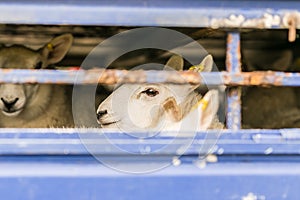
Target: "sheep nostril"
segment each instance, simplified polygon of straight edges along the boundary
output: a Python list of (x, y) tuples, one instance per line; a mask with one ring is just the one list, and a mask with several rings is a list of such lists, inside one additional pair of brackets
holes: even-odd
[(108, 113), (107, 110), (99, 110), (101, 111), (97, 112), (97, 118), (98, 120)]
[(18, 98), (13, 99), (15, 100), (9, 101), (3, 98), (1, 98), (1, 100), (7, 109), (11, 109), (16, 103), (19, 99), (20, 98)]

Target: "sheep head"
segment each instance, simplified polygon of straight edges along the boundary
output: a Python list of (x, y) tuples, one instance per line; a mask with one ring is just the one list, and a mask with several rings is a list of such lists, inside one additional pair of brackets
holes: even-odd
[[(73, 38), (71, 34), (64, 34), (53, 39), (48, 43), (41, 48), (37, 50), (33, 50), (24, 46), (19, 45), (15, 45), (8, 47), (4, 47), (6, 46), (0, 48), (0, 68), (17, 69), (42, 69), (46, 68), (50, 65), (59, 62), (65, 55), (71, 46)], [(39, 84), (0, 84), (0, 109), (4, 116), (10, 117), (14, 117), (19, 115), (33, 100), (37, 91), (39, 88)]]
[[(127, 131), (152, 130), (163, 130), (171, 128), (176, 128), (186, 117), (190, 113), (194, 113), (192, 121), (196, 121), (195, 125), (200, 124), (205, 130), (209, 125), (216, 113), (218, 108), (218, 98), (217, 91), (210, 91), (204, 96), (205, 101), (201, 102), (198, 94), (193, 91), (198, 87), (187, 84), (182, 85), (170, 84), (124, 84), (119, 87), (108, 97), (100, 104), (97, 110), (97, 115), (98, 123), (104, 128), (115, 128)], [(183, 66), (183, 59), (179, 56), (175, 55), (170, 58), (166, 64), (166, 70), (182, 70)], [(200, 65), (204, 67), (202, 71), (211, 71), (213, 63), (212, 57), (209, 55), (204, 58)], [(199, 101), (201, 105), (194, 109), (193, 108)], [(195, 120), (199, 114), (200, 120)], [(182, 78), (179, 74), (177, 78)]]

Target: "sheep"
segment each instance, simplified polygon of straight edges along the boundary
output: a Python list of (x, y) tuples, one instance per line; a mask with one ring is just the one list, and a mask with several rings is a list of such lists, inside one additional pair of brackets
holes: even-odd
[[(74, 126), (72, 114), (71, 99), (68, 92), (67, 86), (43, 84), (16, 84), (6, 83), (0, 85), (0, 127), (31, 128), (64, 127), (70, 127)], [(4, 69), (41, 69), (50, 68), (51, 65), (61, 61), (71, 46), (73, 40), (73, 36), (69, 34), (64, 34), (54, 38), (42, 48), (35, 50), (29, 48), (21, 45), (14, 45), (7, 47), (4, 46), (0, 48), (0, 67)]]
[[(217, 90), (211, 90), (207, 92), (203, 98), (194, 90), (199, 86), (194, 86), (187, 84), (183, 85), (169, 84), (124, 84), (119, 87), (98, 106), (97, 113), (97, 118), (98, 122), (102, 128), (111, 128), (126, 131), (137, 131), (178, 130), (182, 131), (205, 130), (209, 128), (223, 128), (222, 124), (216, 120), (216, 115), (219, 103)], [(183, 60), (180, 56), (174, 55), (169, 60), (166, 65), (167, 66), (177, 70), (182, 70), (183, 66)], [(204, 67), (204, 71), (211, 71), (213, 64), (212, 56), (208, 54), (199, 65)]]
[[(242, 122), (243, 128), (262, 128), (275, 129), (284, 128), (300, 128), (300, 114), (299, 93), (299, 88), (285, 87), (249, 87), (243, 88), (242, 105)], [(280, 49), (276, 50), (270, 50), (272, 51), (260, 50), (254, 50), (244, 53), (244, 58), (248, 71), (259, 70), (272, 70), (291, 71), (292, 69), (293, 54), (291, 50)]]

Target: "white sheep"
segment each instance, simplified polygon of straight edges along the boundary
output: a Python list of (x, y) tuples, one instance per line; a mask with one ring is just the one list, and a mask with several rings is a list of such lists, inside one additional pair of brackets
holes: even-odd
[[(66, 87), (61, 85), (33, 84), (7, 84), (0, 84), (0, 127), (16, 127), (20, 128), (25, 127), (31, 128), (36, 127), (44, 128), (49, 127), (69, 127), (74, 125), (72, 114), (71, 101), (70, 96)], [(53, 39), (43, 47), (37, 50), (33, 50), (29, 48), (19, 45), (15, 45), (8, 47), (0, 47), (0, 68), (19, 69), (44, 69), (60, 61), (68, 51), (71, 46), (73, 39), (72, 35), (68, 34), (64, 34)]]
[[(203, 98), (194, 90), (199, 86), (193, 86), (189, 84), (182, 85), (170, 84), (124, 84), (119, 87), (108, 97), (100, 104), (97, 110), (97, 119), (102, 128), (114, 128), (125, 131), (140, 131), (177, 130), (184, 131), (205, 130), (211, 127), (216, 128), (224, 127), (216, 120), (216, 115), (219, 103), (217, 90), (211, 90), (207, 92)], [(183, 66), (183, 59), (179, 56), (172, 56), (167, 63), (166, 66), (170, 67), (177, 70), (182, 70)], [(204, 67), (203, 71), (211, 71), (213, 64), (212, 56), (208, 54), (199, 65)], [(177, 78), (182, 78), (179, 74)]]

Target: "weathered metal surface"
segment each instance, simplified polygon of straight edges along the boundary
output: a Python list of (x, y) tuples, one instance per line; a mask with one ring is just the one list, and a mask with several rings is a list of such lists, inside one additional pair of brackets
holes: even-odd
[(283, 72), (265, 71), (255, 71), (253, 72), (243, 72), (235, 74), (226, 73), (222, 73), (223, 81), (224, 79), (224, 84), (234, 86), (266, 86), (300, 86), (300, 73), (287, 73)]
[(222, 85), (224, 84), (228, 86), (247, 86), (251, 85), (258, 86), (300, 86), (300, 73), (290, 73), (270, 71), (238, 72), (234, 73), (230, 72), (204, 72), (200, 73), (189, 71), (183, 71), (177, 72), (173, 71), (156, 71), (152, 70), (146, 71), (138, 70), (134, 71), (120, 70), (105, 70), (101, 69), (85, 70), (25, 70), (17, 69), (13, 70), (7, 69), (0, 69), (0, 83), (32, 83), (55, 84), (98, 84), (133, 83), (165, 83), (184, 84), (188, 83), (193, 84)]
[(236, 32), (232, 32), (234, 33), (229, 33), (227, 37), (227, 41), (226, 58), (226, 67), (227, 71), (233, 73), (237, 73), (241, 72), (241, 57), (240, 38), (240, 33)]
[[(231, 129), (236, 130), (241, 128), (241, 88), (237, 87), (233, 87), (231, 88), (227, 88), (227, 114), (226, 122), (227, 128)], [(232, 33), (228, 33), (227, 39), (226, 60), (226, 68), (228, 72), (233, 74), (236, 73), (240, 73), (241, 71), (241, 59), (240, 38), (240, 33), (238, 32), (230, 32)]]
[(292, 25), (294, 29), (299, 28), (300, 28), (300, 12), (298, 11), (292, 10), (290, 11), (281, 12), (267, 11), (262, 14), (255, 17), (247, 17), (247, 14), (242, 12), (237, 12), (234, 14), (229, 15), (228, 17), (222, 18), (213, 18), (211, 21), (211, 27), (214, 28), (262, 28), (268, 29), (273, 28), (284, 28), (289, 29)]
[(127, 83), (162, 83), (162, 82), (183, 84), (188, 83), (196, 84), (201, 82), (203, 83), (208, 82), (217, 84), (221, 82), (216, 79), (218, 74), (207, 74), (208, 78), (214, 76), (215, 78), (211, 81), (202, 76), (197, 72), (187, 71), (178, 72), (174, 71), (148, 71), (138, 70), (134, 71), (120, 70), (106, 70), (102, 69), (82, 70), (24, 70), (18, 69), (14, 70), (8, 69), (0, 69), (0, 83), (42, 83), (49, 84), (47, 83), (66, 84), (93, 84), (100, 83), (104, 84)]
[[(92, 199), (103, 199), (107, 200), (111, 199), (138, 200), (140, 199), (149, 200), (155, 199), (159, 200), (172, 199), (199, 199), (204, 200), (221, 199), (244, 200), (265, 200), (274, 199), (278, 200), (293, 199), (299, 199), (300, 175), (300, 166), (299, 162), (274, 161), (247, 162), (242, 161), (209, 163), (204, 167), (199, 166), (183, 162), (178, 166), (173, 165), (160, 169), (153, 173), (135, 174), (123, 173), (108, 167), (100, 163), (91, 157), (85, 156), (72, 157), (68, 156), (52, 157), (41, 155), (42, 156), (28, 157), (21, 156), (9, 157), (4, 160), (1, 156), (0, 173), (0, 192), (3, 199), (16, 200), (50, 200), (54, 199), (58, 200), (71, 199), (81, 200)], [(149, 158), (143, 165), (153, 165), (155, 160)], [(138, 165), (134, 159), (129, 165)]]
[[(92, 129), (85, 128), (67, 129), (25, 129), (8, 129), (2, 128), (0, 131), (0, 155), (39, 155), (43, 154), (52, 155), (89, 155), (90, 153), (86, 147), (89, 145), (96, 145), (93, 149), (93, 153), (103, 155), (119, 155), (138, 154), (145, 153), (144, 148), (149, 149), (148, 153), (155, 156), (177, 154), (177, 149), (182, 145), (186, 145), (189, 137), (179, 136), (171, 136), (171, 132), (162, 132), (155, 135), (150, 132), (138, 132), (127, 134), (122, 131), (96, 128)], [(300, 128), (296, 129), (245, 129), (236, 131), (228, 129), (226, 130), (214, 130), (200, 131), (196, 133), (191, 144), (183, 155), (198, 155), (202, 146), (209, 144), (214, 144), (210, 152), (220, 156), (235, 154), (236, 155), (250, 154), (255, 155), (300, 155)], [(111, 148), (113, 144), (126, 151), (120, 151), (119, 149)], [(219, 135), (219, 138), (214, 138), (206, 137), (209, 135)], [(144, 137), (147, 133), (150, 137)]]
[(226, 122), (227, 128), (235, 130), (241, 129), (241, 89), (239, 88), (233, 87), (227, 89), (227, 115)]
[[(289, 41), (291, 42), (295, 41), (296, 37), (295, 30), (300, 28), (300, 14), (299, 10), (293, 9), (291, 8), (300, 2), (286, 2), (285, 6), (281, 7), (281, 9), (271, 9), (277, 7), (276, 5), (269, 5), (269, 7), (265, 7), (266, 5), (266, 1), (263, 2), (260, 2), (261, 4), (256, 11), (255, 8), (248, 7), (247, 11), (242, 9), (237, 9), (230, 14), (226, 16), (220, 17), (212, 17), (210, 21), (210, 26), (213, 28), (252, 28), (269, 29), (274, 28), (272, 29), (280, 28), (289, 29)], [(293, 6), (288, 9), (284, 9), (284, 7), (288, 6), (286, 7)], [(280, 4), (284, 2), (282, 2), (275, 2)], [(243, 5), (246, 6), (249, 2)], [(271, 2), (270, 0), (267, 4)]]
[[(289, 26), (284, 22), (287, 15), (294, 13), (298, 15), (300, 6), (300, 1), (276, 1), (276, 3), (267, 0), (261, 1), (251, 1), (249, 0), (240, 2), (227, 0), (207, 1), (202, 0), (198, 1), (189, 0), (183, 1), (160, 1), (156, 0), (146, 1), (139, 1), (131, 0), (117, 2), (104, 0), (96, 1), (88, 0), (83, 2), (78, 0), (68, 1), (38, 1), (34, 0), (24, 1), (6, 1), (0, 1), (0, 23), (15, 24), (73, 24), (89, 25), (138, 26), (150, 26), (211, 27), (215, 28), (224, 27), (236, 28), (234, 27), (255, 28), (288, 28)], [(296, 26), (300, 28), (300, 23), (298, 20)]]
[(261, 16), (260, 16), (253, 18), (248, 18), (244, 15), (242, 14), (236, 15), (238, 14), (232, 14), (226, 18), (215, 18), (211, 20), (211, 26), (214, 28), (230, 27), (234, 28), (238, 27), (249, 28), (265, 28), (280, 27), (281, 22), (280, 18), (281, 19), (279, 15), (277, 14), (274, 15), (266, 12), (266, 13)]

